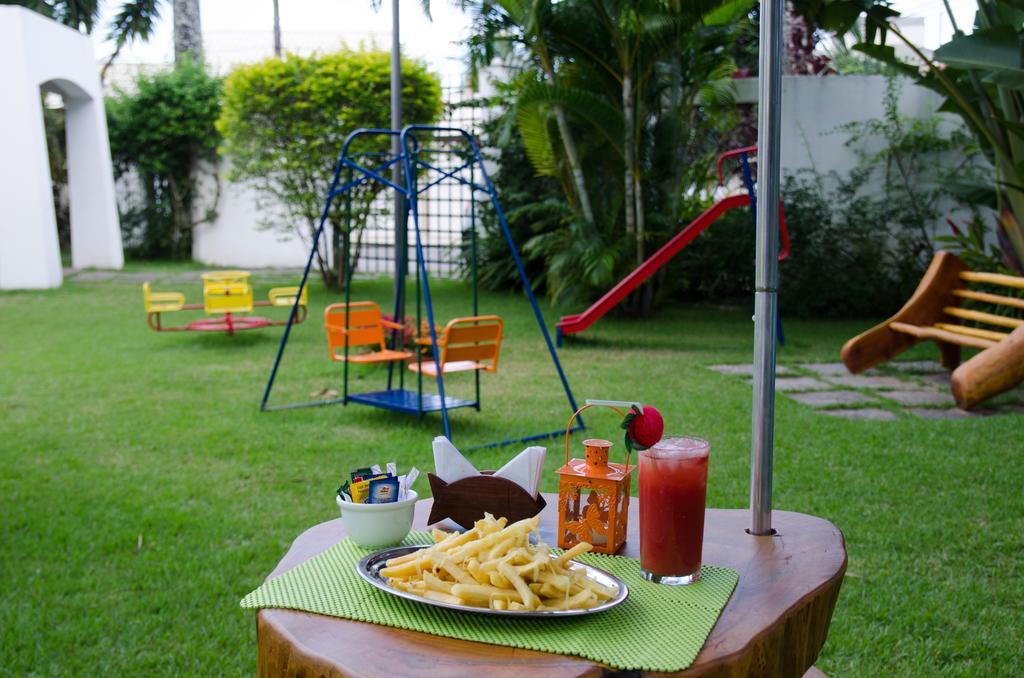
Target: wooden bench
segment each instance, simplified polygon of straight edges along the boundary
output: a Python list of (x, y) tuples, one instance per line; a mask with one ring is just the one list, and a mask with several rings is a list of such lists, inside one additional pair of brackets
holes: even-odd
[[(1024, 277), (972, 271), (953, 253), (939, 252), (935, 256), (918, 287), (908, 302), (890, 319), (848, 341), (841, 351), (842, 360), (851, 373), (857, 373), (889, 360), (923, 340), (933, 340), (940, 350), (942, 365), (954, 371), (950, 385), (958, 406), (966, 410), (1024, 381), (1024, 318), (961, 307), (964, 299), (1007, 309), (1019, 317), (1024, 309), (1024, 299), (1007, 295), (1006, 290), (1024, 290)], [(978, 354), (961, 365), (961, 352), (964, 347), (981, 350)], [(983, 289), (968, 289), (967, 283), (984, 285)]]

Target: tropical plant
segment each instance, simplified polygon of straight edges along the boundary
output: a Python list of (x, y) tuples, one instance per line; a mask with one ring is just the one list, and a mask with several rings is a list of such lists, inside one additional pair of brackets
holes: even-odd
[[(225, 80), (223, 111), (217, 125), (224, 137), (224, 151), (232, 166), (229, 178), (255, 186), (263, 206), (281, 206), (283, 214), (268, 213), (263, 225), (299, 235), (308, 240), (315, 233), (342, 145), (347, 134), (357, 128), (387, 128), (389, 117), (390, 58), (388, 52), (343, 50), (337, 53), (307, 57), (288, 55), (283, 59), (274, 58), (237, 68)], [(329, 234), (315, 256), (325, 283), (335, 289), (344, 284), (346, 273), (341, 248), (346, 227), (354, 250), (358, 251), (360, 229), (381, 186), (369, 181), (351, 192), (351, 204), (336, 199), (328, 216)], [(402, 59), (402, 106), (406, 118), (421, 124), (435, 122), (442, 111), (440, 82), (420, 61)], [(390, 140), (383, 137), (363, 138), (359, 152), (382, 153), (388, 150)], [(354, 218), (345, 218), (348, 207)]]
[[(555, 69), (555, 61), (560, 55), (553, 53), (549, 42), (553, 35), (553, 4), (549, 2), (526, 2), (519, 0), (495, 0), (480, 4), (477, 30), (468, 43), (471, 48), (471, 70), (475, 77), (481, 68), (490, 64), (496, 56), (495, 49), (500, 41), (512, 40), (529, 52), (537, 81), (558, 88), (559, 77)], [(562, 102), (548, 98), (545, 92), (534, 92), (534, 96), (550, 105), (550, 111), (554, 116), (571, 179), (566, 185), (567, 199), (576, 204), (583, 219), (589, 224), (594, 224), (594, 214), (575, 137)], [(539, 140), (531, 146), (531, 154), (540, 175), (557, 176), (547, 134), (536, 129), (544, 126), (543, 114), (534, 107), (523, 107), (522, 113), (524, 124)]]
[[(737, 33), (733, 24), (749, 10), (750, 2), (681, 2), (674, 0), (561, 0), (486, 0), (469, 3), (475, 12), (473, 35), (468, 42), (474, 70), (496, 61), (513, 72), (518, 93), (513, 97), (516, 125), (536, 174), (557, 179), (576, 218), (530, 239), (526, 251), (545, 260), (549, 294), (558, 299), (587, 297), (645, 258), (649, 248), (675, 229), (683, 196), (701, 191), (708, 184), (711, 155), (720, 131), (729, 127), (733, 117), (721, 105), (731, 101), (731, 72), (735, 69), (727, 48)], [(647, 311), (654, 300), (654, 284), (633, 300), (634, 309)]]
[[(849, 32), (860, 17), (864, 16), (864, 38), (853, 48), (893, 67), (922, 85), (940, 93), (944, 98), (942, 110), (959, 114), (991, 161), (992, 171), (986, 188), (987, 203), (996, 209), (995, 229), (1005, 267), (1024, 274), (1024, 102), (1024, 4), (1016, 0), (978, 0), (974, 31), (967, 35), (958, 25), (948, 3), (944, 3), (954, 29), (954, 37), (930, 55), (906, 36), (894, 20), (900, 14), (884, 0), (799, 0), (795, 3), (798, 12), (839, 33)], [(890, 34), (910, 49), (919, 64), (903, 62), (888, 41)], [(958, 194), (978, 196), (977, 187), (960, 184)]]
[(136, 178), (142, 194), (138, 201), (122, 200), (121, 222), (127, 248), (138, 257), (186, 258), (191, 255), (192, 228), (213, 218), (216, 205), (216, 196), (205, 206), (197, 205), (199, 194), (194, 170), (200, 161), (215, 159), (219, 140), (215, 127), (220, 111), (221, 80), (207, 74), (202, 65), (186, 61), (169, 71), (140, 77), (131, 92), (120, 92), (107, 99), (107, 114), (111, 151), (117, 177)]
[[(513, 100), (518, 90), (515, 82), (496, 83), (497, 93), (491, 100), (480, 102), (500, 113), (482, 123), (481, 146), (487, 160), (492, 161), (495, 168), (491, 178), (507, 220), (513, 240), (520, 247), (539, 234), (561, 230), (573, 219), (573, 214), (564, 197), (563, 188), (554, 177), (536, 175), (516, 126), (515, 106), (502, 106), (503, 101)], [(489, 289), (518, 288), (521, 283), (515, 263), (508, 255), (508, 247), (495, 212), (488, 202), (482, 206), (481, 232), (477, 248), (479, 284)], [(531, 251), (521, 249), (520, 254), (530, 280), (536, 290), (543, 290), (546, 282), (546, 261)], [(466, 250), (467, 262), (472, 253)]]

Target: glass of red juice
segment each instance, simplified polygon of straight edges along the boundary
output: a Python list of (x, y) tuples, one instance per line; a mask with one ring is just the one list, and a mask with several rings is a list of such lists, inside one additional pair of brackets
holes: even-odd
[(650, 448), (639, 452), (640, 552), (641, 572), (645, 579), (662, 584), (683, 585), (697, 581), (700, 576), (705, 515), (707, 478), (710, 444), (705, 439), (683, 436), (666, 437)]

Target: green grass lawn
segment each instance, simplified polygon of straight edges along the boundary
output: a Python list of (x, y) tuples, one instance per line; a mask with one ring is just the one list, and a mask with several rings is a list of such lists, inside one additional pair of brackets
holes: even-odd
[[(146, 328), (138, 283), (69, 281), (60, 291), (0, 293), (0, 674), (240, 674), (254, 671), (255, 627), (252, 614), (238, 609), (239, 599), (262, 580), (304, 528), (338, 516), (332, 495), (344, 472), (365, 462), (394, 460), (429, 470), (438, 417), (419, 420), (359, 406), (319, 408), (260, 414), (257, 407), (280, 336), (279, 328), (239, 335), (157, 334)], [(828, 417), (782, 397), (776, 406), (775, 507), (826, 517), (841, 527), (847, 539), (850, 565), (819, 666), (831, 675), (1009, 675), (1024, 672), (1024, 416), (1010, 415), (943, 421), (854, 422)], [(699, 434), (713, 441), (708, 504), (717, 507), (746, 507), (748, 499), (751, 392), (743, 380), (705, 370), (707, 364), (751, 361), (753, 335), (749, 309), (677, 308), (649, 320), (605, 319), (560, 353), (577, 398), (628, 398), (659, 405), (671, 430)], [(480, 310), (505, 316), (507, 337), (498, 375), (483, 375), (483, 411), (458, 410), (451, 415), (456, 444), (467, 445), (560, 428), (570, 414), (529, 310), (521, 295), (484, 294)], [(328, 363), (319, 314), (331, 297), (314, 287), (310, 321), (296, 329), (273, 400), (281, 403), (340, 386), (340, 365)], [(868, 325), (866, 321), (788, 321), (780, 363), (836, 359), (842, 342)], [(469, 313), (469, 289), (452, 282), (435, 286), (439, 318)], [(353, 389), (380, 388), (381, 369), (353, 369)], [(389, 281), (358, 282), (357, 298), (389, 299)], [(554, 491), (561, 454), (555, 441), (549, 448), (544, 490)], [(591, 432), (617, 438), (615, 418), (597, 413), (588, 419)], [(491, 469), (516, 449), (473, 452), (478, 467)], [(469, 394), (472, 377), (451, 377), (451, 391)], [(199, 284), (175, 285), (197, 300)], [(287, 280), (261, 280), (258, 292)], [(938, 355), (923, 346), (912, 357)], [(161, 265), (153, 276), (181, 270)], [(549, 327), (558, 314), (545, 308)]]

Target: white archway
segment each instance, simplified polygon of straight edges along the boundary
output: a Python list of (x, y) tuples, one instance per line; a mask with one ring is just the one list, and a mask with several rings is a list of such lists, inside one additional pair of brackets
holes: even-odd
[(65, 101), (72, 267), (122, 268), (123, 256), (101, 83), (91, 41), (87, 36), (22, 7), (0, 5), (0, 63), (5, 64), (0, 111), (0, 219), (0, 289), (49, 288), (60, 286), (63, 279), (40, 95), (41, 88), (58, 91)]

